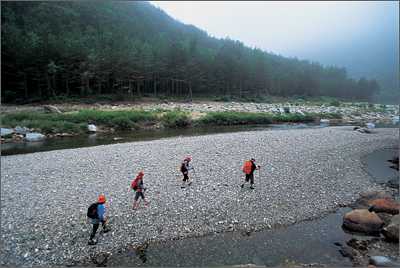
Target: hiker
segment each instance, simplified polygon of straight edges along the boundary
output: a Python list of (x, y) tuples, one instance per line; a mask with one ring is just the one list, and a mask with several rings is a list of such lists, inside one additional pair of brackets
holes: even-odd
[[(189, 170), (194, 170), (194, 169), (190, 164), (190, 163), (192, 159), (190, 156), (187, 156), (183, 161), (181, 165), (180, 170), (182, 172), (183, 176), (183, 183), (181, 187), (181, 188), (185, 188), (185, 185), (188, 180), (189, 182)], [(191, 183), (190, 181), (188, 185), (191, 185)]]
[(131, 185), (131, 189), (132, 189), (136, 192), (133, 205), (133, 209), (136, 210), (139, 206), (139, 200), (138, 202), (139, 197), (141, 197), (145, 203), (145, 206), (148, 206), (149, 201), (146, 201), (144, 194), (146, 188), (144, 188), (143, 182), (144, 172), (142, 171), (140, 171), (136, 177), (132, 182)]
[(242, 169), (245, 174), (245, 181), (241, 186), (241, 188), (243, 188), (245, 184), (245, 183), (250, 181), (250, 189), (254, 189), (253, 184), (254, 186), (254, 171), (260, 169), (260, 166), (256, 166), (254, 157), (253, 159), (252, 157), (251, 159), (245, 162)]
[(105, 202), (106, 204), (106, 199), (104, 194), (100, 194), (97, 202), (92, 204), (88, 209), (87, 215), (91, 220), (93, 227), (88, 244), (93, 245), (97, 244), (97, 242), (94, 238), (99, 227), (100, 221), (102, 224), (103, 232), (105, 233), (111, 230), (106, 226), (106, 219), (105, 215), (106, 211)]

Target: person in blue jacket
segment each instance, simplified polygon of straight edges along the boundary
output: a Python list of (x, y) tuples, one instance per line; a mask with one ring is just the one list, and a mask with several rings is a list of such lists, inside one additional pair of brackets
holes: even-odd
[(99, 224), (102, 223), (103, 232), (105, 233), (111, 230), (106, 226), (106, 216), (105, 218), (106, 208), (105, 204), (106, 200), (105, 195), (101, 194), (100, 194), (98, 199), (97, 206), (97, 218), (92, 218), (91, 221), (93, 227), (88, 244), (91, 245), (95, 245), (97, 242), (94, 238), (99, 227)]

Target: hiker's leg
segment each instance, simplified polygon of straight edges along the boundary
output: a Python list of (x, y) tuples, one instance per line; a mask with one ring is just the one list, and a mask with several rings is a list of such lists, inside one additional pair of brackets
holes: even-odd
[(137, 209), (138, 207), (138, 199), (140, 195), (141, 192), (137, 191), (136, 192), (133, 205), (133, 209)]
[(145, 204), (145, 206), (148, 206), (149, 202), (145, 199), (144, 193), (142, 193), (141, 196)]
[(250, 188), (253, 189), (254, 187), (253, 188), (254, 182), (254, 174), (250, 174)]
[(93, 240), (97, 231), (97, 230), (99, 227), (99, 223), (95, 223), (94, 225), (93, 223), (93, 227), (92, 232), (90, 236), (90, 240)]

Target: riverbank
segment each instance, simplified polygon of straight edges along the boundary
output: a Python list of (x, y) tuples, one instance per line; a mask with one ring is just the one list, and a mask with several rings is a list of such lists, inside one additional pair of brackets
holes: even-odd
[(398, 107), (389, 105), (379, 105), (336, 102), (335, 106), (324, 104), (318, 105), (314, 103), (253, 103), (200, 101), (191, 103), (179, 102), (158, 102), (150, 101), (137, 103), (133, 102), (81, 104), (66, 103), (54, 105), (38, 105), (34, 106), (24, 105), (19, 106), (3, 105), (1, 111), (2, 143), (13, 142), (22, 142), (29, 139), (25, 137), (25, 133), (34, 132), (47, 135), (32, 137), (37, 139), (52, 138), (65, 138), (84, 134), (89, 131), (111, 134), (120, 131), (154, 130), (177, 128), (198, 128), (207, 126), (268, 124), (285, 123), (319, 123), (321, 119), (326, 123), (345, 125), (363, 125), (368, 122), (373, 122), (379, 124), (398, 124)]
[(1, 129), (2, 143), (18, 143), (26, 141), (41, 141), (47, 138), (59, 138), (72, 137), (89, 133), (94, 133), (111, 134), (122, 131), (135, 133), (135, 132), (144, 130), (151, 131), (169, 129), (199, 128), (219, 126), (262, 125), (284, 123), (300, 123), (319, 122), (320, 118), (340, 119), (340, 115), (336, 114), (321, 114), (311, 113), (303, 114), (286, 112), (282, 114), (265, 113), (233, 112), (212, 112), (204, 113), (200, 116), (186, 111), (179, 110), (157, 110), (153, 111), (137, 110), (112, 111), (98, 110), (92, 109), (61, 113), (31, 112), (8, 113), (1, 116), (2, 127)]
[[(318, 218), (328, 212), (355, 201), (362, 192), (382, 189), (382, 187), (368, 179), (369, 175), (363, 170), (360, 158), (374, 150), (388, 146), (398, 146), (398, 129), (378, 129), (372, 134), (355, 133), (351, 127), (330, 127), (319, 129), (301, 129), (294, 131), (261, 131), (166, 139), (155, 141), (120, 144), (2, 157), (1, 199), (2, 203), (2, 264), (29, 265), (62, 265), (79, 264), (89, 259), (91, 254), (102, 252), (114, 252), (149, 241), (162, 241), (185, 237), (192, 237), (232, 230), (257, 230), (274, 228), (295, 223), (307, 219)], [(86, 222), (86, 208), (103, 191), (109, 200), (111, 220), (113, 231), (99, 236), (99, 244), (94, 247), (86, 246), (91, 227)], [(151, 203), (148, 209), (131, 210), (132, 194), (128, 192), (129, 182), (139, 169), (145, 169), (146, 194)], [(240, 169), (243, 159), (254, 156), (263, 168), (256, 178), (256, 190), (242, 189), (238, 186), (242, 176)], [(180, 189), (180, 175), (177, 168), (182, 157), (188, 154), (193, 156), (197, 174), (190, 188)]]

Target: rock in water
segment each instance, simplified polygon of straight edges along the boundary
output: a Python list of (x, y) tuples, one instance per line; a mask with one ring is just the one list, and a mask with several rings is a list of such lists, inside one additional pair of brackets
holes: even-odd
[(387, 226), (383, 228), (382, 232), (386, 239), (393, 242), (399, 243), (399, 233), (400, 219), (400, 215), (397, 215), (393, 216), (390, 222)]
[(375, 212), (383, 212), (395, 215), (395, 214), (399, 214), (400, 204), (392, 199), (386, 198), (383, 198), (379, 199), (375, 199), (370, 201), (369, 204), (372, 207), (369, 209)]
[(57, 113), (61, 114), (61, 112), (56, 106), (50, 105), (47, 105), (43, 106), (43, 107), (46, 112), (53, 113)]
[(394, 125), (398, 124), (400, 120), (399, 117), (400, 116), (396, 116), (392, 117), (392, 122)]
[(27, 133), (25, 137), (26, 141), (30, 142), (41, 141), (45, 139), (46, 137), (46, 136), (40, 133)]
[(91, 132), (96, 132), (97, 131), (97, 127), (93, 124), (89, 124), (88, 127), (88, 131)]
[(375, 124), (370, 122), (366, 124), (366, 125), (368, 129), (372, 129), (375, 128)]
[(328, 126), (330, 122), (330, 120), (328, 119), (320, 119), (320, 125), (323, 126)]
[(24, 135), (29, 132), (29, 129), (25, 127), (18, 126), (16, 127), (15, 128), (15, 132), (18, 134), (22, 134)]
[(9, 128), (0, 128), (0, 133), (1, 137), (10, 135), (14, 133), (14, 130)]
[(399, 265), (399, 263), (397, 263), (387, 257), (383, 256), (371, 256), (370, 259), (370, 264), (374, 265), (378, 267), (398, 267)]
[(360, 232), (368, 234), (378, 234), (381, 230), (384, 223), (374, 212), (370, 212), (366, 209), (356, 209), (352, 211), (345, 214), (343, 220), (343, 227), (348, 230), (353, 231)]

